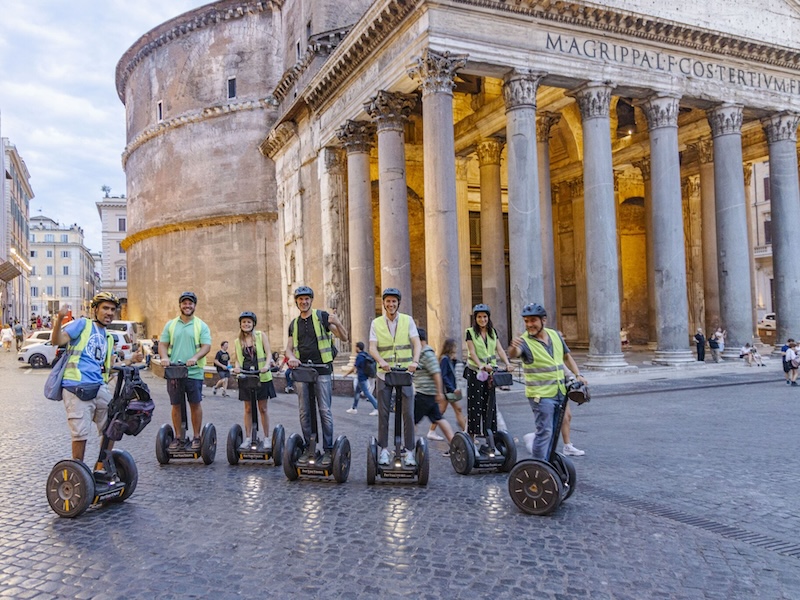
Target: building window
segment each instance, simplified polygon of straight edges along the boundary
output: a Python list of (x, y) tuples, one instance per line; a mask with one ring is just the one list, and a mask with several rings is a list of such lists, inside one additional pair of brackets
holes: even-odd
[(125, 254), (125, 251), (121, 243), (118, 244), (119, 253), (121, 254)]
[(163, 110), (162, 101), (158, 101), (157, 104), (157, 121), (160, 122), (163, 120)]
[(46, 253), (46, 258), (53, 258), (53, 250), (47, 250)]
[(764, 192), (764, 197), (765, 201), (770, 201), (770, 178), (766, 176), (763, 180)]
[(32, 276), (36, 276), (37, 274), (36, 266), (34, 264), (31, 268), (31, 274)]
[(118, 280), (121, 281), (126, 281), (127, 277), (127, 270), (125, 266), (122, 266), (118, 268)]
[(237, 93), (236, 86), (236, 77), (229, 77), (227, 81), (227, 95), (228, 99), (232, 99), (236, 97)]
[(301, 49), (301, 42), (298, 40), (296, 43), (296, 51), (297, 61), (301, 61), (300, 60), (302, 56)]
[(70, 258), (70, 251), (66, 250), (65, 250), (61, 252), (61, 257), (64, 258)]
[(69, 241), (69, 235), (67, 234), (61, 234), (61, 242), (64, 243), (68, 243)]
[(45, 242), (50, 242), (50, 243), (54, 242), (54, 234), (45, 234)]
[(771, 220), (765, 220), (763, 223), (765, 244), (771, 244)]
[(47, 286), (46, 289), (46, 295), (52, 297), (53, 295), (53, 286)]
[(31, 258), (36, 258), (37, 256), (37, 251), (35, 250), (31, 250), (30, 253)]
[(309, 40), (312, 34), (312, 20), (309, 20), (306, 25), (306, 38)]
[(53, 267), (52, 265), (48, 265), (46, 268), (46, 275), (51, 276), (53, 275)]
[(62, 269), (62, 274), (65, 275), (69, 275), (69, 266), (63, 266)]
[(31, 306), (31, 309), (33, 313), (38, 313), (39, 309), (39, 306), (34, 304), (34, 305)]
[(30, 292), (32, 297), (38, 297), (38, 287), (34, 286), (31, 287), (31, 292)]
[(118, 231), (121, 232), (125, 232), (126, 230), (126, 218), (119, 218), (118, 221)]
[(70, 293), (70, 289), (69, 286), (62, 286), (61, 289), (61, 293), (62, 297), (69, 297)]
[(34, 234), (30, 234), (30, 241), (32, 242), (36, 242), (36, 235)]

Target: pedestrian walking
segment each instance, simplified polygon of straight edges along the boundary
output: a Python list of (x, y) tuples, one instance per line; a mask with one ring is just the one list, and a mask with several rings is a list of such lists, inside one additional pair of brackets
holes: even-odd
[(791, 369), (792, 371), (791, 363), (788, 362), (786, 356), (791, 344), (796, 341), (792, 338), (788, 338), (786, 343), (781, 347), (782, 367), (784, 372), (785, 380), (787, 385), (791, 385)]
[(376, 362), (365, 350), (365, 344), (361, 341), (356, 343), (357, 353), (353, 367), (349, 370), (347, 374), (354, 372), (356, 373), (353, 402), (352, 407), (346, 410), (347, 413), (353, 414), (357, 414), (357, 408), (359, 400), (362, 395), (372, 404), (373, 408), (369, 416), (378, 416), (378, 404), (370, 389), (369, 381), (377, 375), (376, 366)]
[[(451, 338), (447, 338), (439, 355), (440, 368), (445, 389), (445, 402), (440, 405), (440, 411), (443, 416), (448, 407), (452, 407), (457, 422), (461, 430), (466, 431), (467, 427), (466, 419), (463, 413), (461, 405), (462, 393), (457, 384), (456, 371), (457, 343), (455, 339)], [(440, 437), (435, 431), (435, 426), (433, 423), (427, 437), (430, 439), (436, 439)]]
[(800, 357), (798, 354), (798, 345), (794, 342), (790, 342), (785, 355), (790, 371), (789, 372), (789, 381), (791, 386), (797, 386), (798, 367), (800, 367)]
[[(228, 353), (229, 341), (223, 341), (220, 346), (220, 350), (217, 351), (214, 360), (214, 364), (216, 368), (219, 379), (212, 388), (212, 393), (216, 395), (218, 389), (222, 388), (222, 396), (228, 397), (227, 388), (228, 390), (230, 371), (229, 372), (230, 354)], [(249, 421), (245, 421), (247, 424)]]
[[(443, 439), (450, 443), (453, 436), (453, 431), (449, 424), (442, 416), (439, 406), (446, 401), (440, 366), (434, 350), (427, 343), (427, 335), (425, 329), (419, 328), (418, 333), (421, 346), (419, 367), (415, 373), (414, 384), (415, 393), (414, 424), (418, 424), (423, 418), (427, 417), (433, 425), (439, 428), (444, 435)], [(443, 455), (449, 457), (449, 449)]]
[(2, 343), (3, 347), (7, 352), (11, 352), (11, 345), (14, 340), (14, 336), (13, 331), (10, 324), (6, 323), (0, 331), (0, 340)]
[(24, 343), (24, 338), (25, 330), (23, 326), (19, 321), (20, 320), (15, 320), (13, 328), (14, 333), (16, 341), (16, 350), (19, 351)]

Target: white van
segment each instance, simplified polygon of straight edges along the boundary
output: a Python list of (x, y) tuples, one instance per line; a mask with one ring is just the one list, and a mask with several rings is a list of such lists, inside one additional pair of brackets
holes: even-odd
[(131, 321), (119, 320), (113, 320), (107, 327), (109, 330), (122, 332), (128, 334), (130, 340), (135, 342), (146, 338), (146, 331), (144, 323)]

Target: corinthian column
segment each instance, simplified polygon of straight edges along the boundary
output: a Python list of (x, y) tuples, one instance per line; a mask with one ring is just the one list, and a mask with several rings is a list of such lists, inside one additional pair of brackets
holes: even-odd
[(554, 328), (558, 327), (553, 226), (549, 143), (551, 129), (562, 118), (559, 114), (551, 112), (541, 112), (537, 121), (537, 129), (539, 190), (541, 237), (543, 268), (543, 294), (544, 304), (547, 308), (549, 326)]
[(772, 239), (777, 345), (782, 344), (792, 333), (796, 337), (796, 329), (800, 319), (800, 262), (797, 251), (797, 227), (800, 222), (800, 187), (798, 180), (797, 130), (800, 115), (790, 112), (783, 112), (764, 119), (762, 123), (769, 146), (769, 160), (772, 224)]
[(653, 245), (655, 224), (653, 220), (653, 206), (651, 176), (651, 162), (649, 157), (645, 157), (633, 163), (634, 167), (639, 168), (644, 184), (644, 196), (646, 239), (646, 261), (648, 304), (648, 348), (655, 350), (657, 346), (656, 312), (655, 303), (655, 274), (653, 264), (653, 258), (654, 250)]
[(741, 129), (742, 123), (742, 106), (724, 104), (709, 111), (707, 116), (712, 130), (714, 162), (716, 225), (718, 249), (718, 269), (720, 296), (720, 310), (721, 326), (728, 331), (723, 357), (737, 358), (741, 346), (752, 340), (752, 328), (751, 283), (747, 243), (748, 236), (742, 165)]
[(364, 105), (366, 112), (376, 120), (378, 145), (380, 240), (381, 288), (394, 287), (410, 300), (403, 305), (403, 312), (412, 314), (411, 292), (410, 251), (405, 153), (404, 126), (417, 99), (414, 95), (381, 91)]
[(678, 122), (679, 98), (670, 96), (657, 95), (649, 98), (641, 105), (648, 122), (650, 141), (652, 220), (659, 225), (653, 228), (653, 266), (655, 274), (655, 296), (657, 347), (653, 363), (669, 365), (690, 363), (694, 360), (689, 349), (688, 310), (682, 200), (678, 140)]
[(543, 261), (540, 243), (535, 242), (540, 238), (540, 220), (536, 125), (536, 93), (543, 74), (516, 71), (506, 76), (503, 86), (503, 91), (507, 121), (507, 155), (509, 243), (512, 249), (510, 256), (510, 300), (512, 320), (519, 320), (523, 306), (531, 302), (544, 303)]
[(348, 215), (350, 302), (351, 339), (354, 344), (360, 340), (367, 344), (370, 324), (375, 315), (375, 305), (374, 288), (375, 277), (372, 202), (370, 174), (370, 151), (374, 140), (376, 128), (373, 123), (361, 121), (347, 121), (337, 132), (338, 137), (345, 147), (347, 155)]
[(752, 313), (751, 326), (753, 339), (755, 343), (761, 343), (757, 326), (757, 316), (756, 275), (754, 249), (755, 241), (753, 206), (751, 186), (753, 171), (753, 163), (746, 163), (743, 167), (743, 171), (748, 238), (747, 242), (748, 246), (748, 257), (751, 281), (751, 301)]
[(495, 138), (488, 138), (478, 144), (476, 152), (479, 160), (481, 209), (480, 214), (482, 280), (482, 300), (492, 308), (493, 322), (498, 332), (501, 343), (505, 346), (508, 342), (508, 326), (506, 294), (505, 259), (505, 239), (502, 206), (500, 166), (500, 160), (503, 144)]
[(609, 115), (612, 84), (594, 82), (582, 86), (570, 93), (577, 101), (582, 116), (586, 255), (589, 328), (589, 349), (586, 366), (590, 368), (611, 369), (628, 367), (621, 349), (620, 334), (620, 303), (619, 280), (620, 275), (617, 248), (617, 229)]
[(425, 201), (427, 320), (429, 340), (434, 347), (440, 348), (447, 337), (458, 337), (460, 333), (461, 306), (458, 240), (453, 103), (454, 76), (457, 70), (465, 66), (467, 56), (442, 54), (426, 49), (409, 71), (409, 76), (419, 82), (422, 88), (424, 183)]

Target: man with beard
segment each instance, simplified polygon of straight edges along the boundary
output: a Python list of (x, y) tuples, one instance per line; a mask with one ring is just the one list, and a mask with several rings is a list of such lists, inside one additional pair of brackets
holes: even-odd
[[(120, 302), (116, 296), (108, 292), (100, 292), (90, 301), (94, 319), (82, 318), (72, 321), (62, 329), (62, 321), (68, 314), (69, 306), (65, 304), (61, 306), (54, 323), (50, 339), (52, 346), (67, 345), (67, 361), (62, 378), (62, 395), (72, 439), (72, 459), (83, 461), (92, 421), (96, 424), (99, 434), (106, 419), (108, 405), (113, 396), (107, 385), (111, 370), (114, 339), (105, 329), (114, 318)], [(129, 361), (139, 362), (143, 359), (142, 354), (137, 352)]]
[[(183, 393), (178, 386), (167, 384), (167, 389), (170, 399), (174, 431), (181, 432), (181, 405), (186, 400), (189, 404), (193, 431), (192, 450), (200, 449), (200, 436), (203, 415), (201, 406), (205, 359), (211, 348), (211, 335), (208, 325), (194, 315), (198, 297), (193, 292), (188, 291), (181, 294), (179, 298), (180, 315), (166, 323), (160, 337), (159, 350), (162, 366), (167, 367), (172, 363), (183, 362), (188, 368), (188, 378), (184, 382)], [(170, 449), (179, 449), (182, 440), (175, 438), (170, 445)]]

